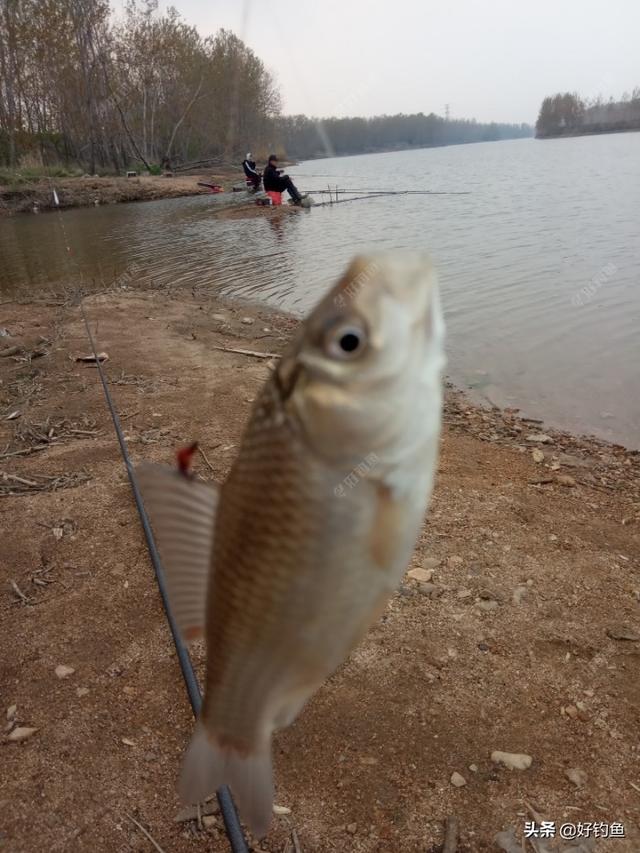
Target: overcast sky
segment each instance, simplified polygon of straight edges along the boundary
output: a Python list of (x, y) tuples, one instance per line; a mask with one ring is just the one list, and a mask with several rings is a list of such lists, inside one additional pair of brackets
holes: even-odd
[(246, 41), (274, 73), (282, 91), (284, 112), (314, 115), (366, 115), (403, 112), (443, 113), (449, 103), (451, 116), (475, 118), (481, 121), (535, 122), (542, 97), (560, 90), (617, 97), (640, 84), (640, 0), (402, 0), (174, 0), (173, 4), (187, 22), (195, 24), (203, 36), (215, 33), (221, 26), (232, 30)]

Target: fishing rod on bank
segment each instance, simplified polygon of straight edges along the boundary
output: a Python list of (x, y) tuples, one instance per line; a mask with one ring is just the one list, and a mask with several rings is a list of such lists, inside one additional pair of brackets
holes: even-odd
[[(80, 292), (79, 307), (105, 398), (127, 473), (162, 601), (193, 714), (197, 719), (202, 705), (202, 696), (197, 677), (189, 652), (182, 639), (170, 606), (164, 570), (139, 488), (136, 475), (129, 455), (120, 420), (109, 389), (109, 385), (98, 354), (96, 344), (84, 309), (83, 298)], [(250, 853), (230, 789), (226, 785), (215, 791), (231, 853)], [(82, 277), (82, 272), (73, 253), (64, 223), (57, 193), (50, 176), (48, 180), (58, 217), (58, 222), (67, 252), (69, 264), (74, 263)]]

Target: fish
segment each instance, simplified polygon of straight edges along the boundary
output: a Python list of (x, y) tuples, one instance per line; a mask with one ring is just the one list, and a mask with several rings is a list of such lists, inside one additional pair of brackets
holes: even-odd
[(184, 802), (201, 802), (225, 784), (231, 789), (243, 820), (258, 839), (268, 833), (274, 793), (271, 753), (272, 733), (293, 723), (305, 704), (349, 654), (381, 614), (407, 568), (427, 509), (436, 470), (441, 421), (444, 356), (444, 325), (435, 270), (425, 254), (412, 252), (358, 256), (300, 326), (255, 401), (229, 476), (222, 485), (210, 484), (169, 466), (141, 463), (136, 474), (165, 568), (171, 608), (185, 642), (204, 637), (207, 652), (206, 679), (202, 708), (183, 762), (179, 791)]

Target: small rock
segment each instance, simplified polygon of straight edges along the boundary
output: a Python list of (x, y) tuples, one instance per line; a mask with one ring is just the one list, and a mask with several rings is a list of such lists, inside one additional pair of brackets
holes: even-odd
[(545, 458), (544, 452), (537, 448), (532, 451), (532, 458), (535, 463), (540, 463), (544, 462)]
[(477, 773), (479, 768), (478, 767), (475, 763), (471, 763), (468, 768), (471, 772), (476, 773)]
[(121, 740), (122, 743), (130, 747), (135, 747), (136, 745), (135, 741), (125, 737), (124, 736)]
[(454, 771), (450, 778), (450, 783), (455, 787), (462, 787), (467, 784), (466, 779), (459, 773)]
[(76, 695), (81, 698), (89, 693), (89, 688), (85, 687), (78, 687), (76, 690)]
[(408, 571), (408, 577), (421, 582), (429, 582), (433, 575), (433, 569), (415, 568)]
[(13, 704), (7, 708), (6, 714), (6, 718), (9, 722), (15, 718), (17, 711), (17, 704)]
[(485, 587), (478, 590), (478, 597), (483, 600), (500, 602), (502, 598), (501, 594), (496, 590)]
[(378, 764), (378, 759), (374, 757), (370, 757), (366, 756), (360, 759), (360, 763), (364, 765), (370, 766), (374, 766)]
[(569, 781), (570, 781), (577, 787), (581, 787), (587, 782), (587, 777), (586, 773), (582, 770), (577, 768), (570, 768), (565, 771), (565, 775)]
[(427, 570), (434, 570), (440, 566), (442, 561), (437, 558), (432, 557), (422, 560), (422, 567)]
[(460, 567), (464, 562), (462, 557), (456, 555), (452, 555), (447, 560), (447, 565), (451, 568)]
[(498, 833), (494, 839), (495, 843), (499, 849), (505, 853), (521, 853), (522, 849), (521, 845), (516, 836), (515, 829), (512, 825), (509, 829)]
[(61, 664), (55, 668), (55, 675), (60, 679), (65, 679), (69, 677), (75, 673), (75, 668), (65, 665)]
[(622, 624), (612, 626), (606, 629), (607, 636), (614, 640), (623, 641), (636, 642), (640, 641), (640, 634), (629, 626)]
[(357, 823), (351, 823), (346, 826), (346, 829), (347, 833), (352, 834), (356, 834), (357, 830)]
[(253, 318), (249, 317), (243, 317), (241, 320), (242, 324), (249, 325), (251, 325), (255, 322)]
[(556, 476), (556, 482), (566, 487), (575, 487), (577, 483), (575, 479), (571, 475), (562, 474)]
[(431, 583), (421, 583), (418, 588), (420, 593), (432, 599), (438, 598), (442, 595), (444, 591), (443, 587), (437, 584)]
[(532, 763), (532, 757), (526, 754), (510, 753), (499, 751), (493, 751), (491, 754), (491, 760), (497, 764), (501, 764), (511, 770), (517, 769), (522, 770), (528, 769)]
[(21, 742), (26, 740), (38, 731), (38, 729), (33, 727), (16, 727), (8, 736), (8, 740), (12, 742)]
[(287, 807), (278, 805), (273, 803), (273, 813), (277, 815), (287, 815), (291, 814), (291, 809)]
[(528, 586), (519, 586), (514, 589), (512, 596), (512, 600), (514, 605), (520, 605), (528, 593)]
[(478, 649), (483, 652), (486, 652), (490, 650), (490, 646), (485, 642), (482, 641), (478, 643)]
[(459, 599), (466, 599), (472, 596), (472, 591), (468, 589), (461, 589), (457, 591), (456, 597)]
[(217, 818), (213, 815), (203, 815), (202, 818), (202, 823), (205, 829), (209, 829), (217, 825)]
[(478, 602), (478, 607), (482, 610), (486, 612), (490, 612), (498, 609), (499, 605), (498, 601), (494, 600), (482, 600)]
[(564, 707), (564, 713), (572, 719), (578, 719), (578, 711), (577, 707), (573, 705), (569, 705)]
[(542, 433), (537, 434), (531, 434), (526, 437), (526, 441), (533, 443), (545, 444), (552, 443), (553, 439), (549, 435)]

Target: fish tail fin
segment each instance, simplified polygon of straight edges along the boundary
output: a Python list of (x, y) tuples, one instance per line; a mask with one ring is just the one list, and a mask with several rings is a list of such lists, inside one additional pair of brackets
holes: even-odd
[(184, 759), (179, 789), (182, 800), (191, 803), (203, 801), (225, 784), (229, 786), (236, 800), (241, 817), (256, 838), (262, 838), (267, 832), (271, 821), (273, 805), (273, 783), (270, 740), (263, 750), (244, 754), (230, 747), (223, 747), (208, 733), (202, 723), (198, 722)]

